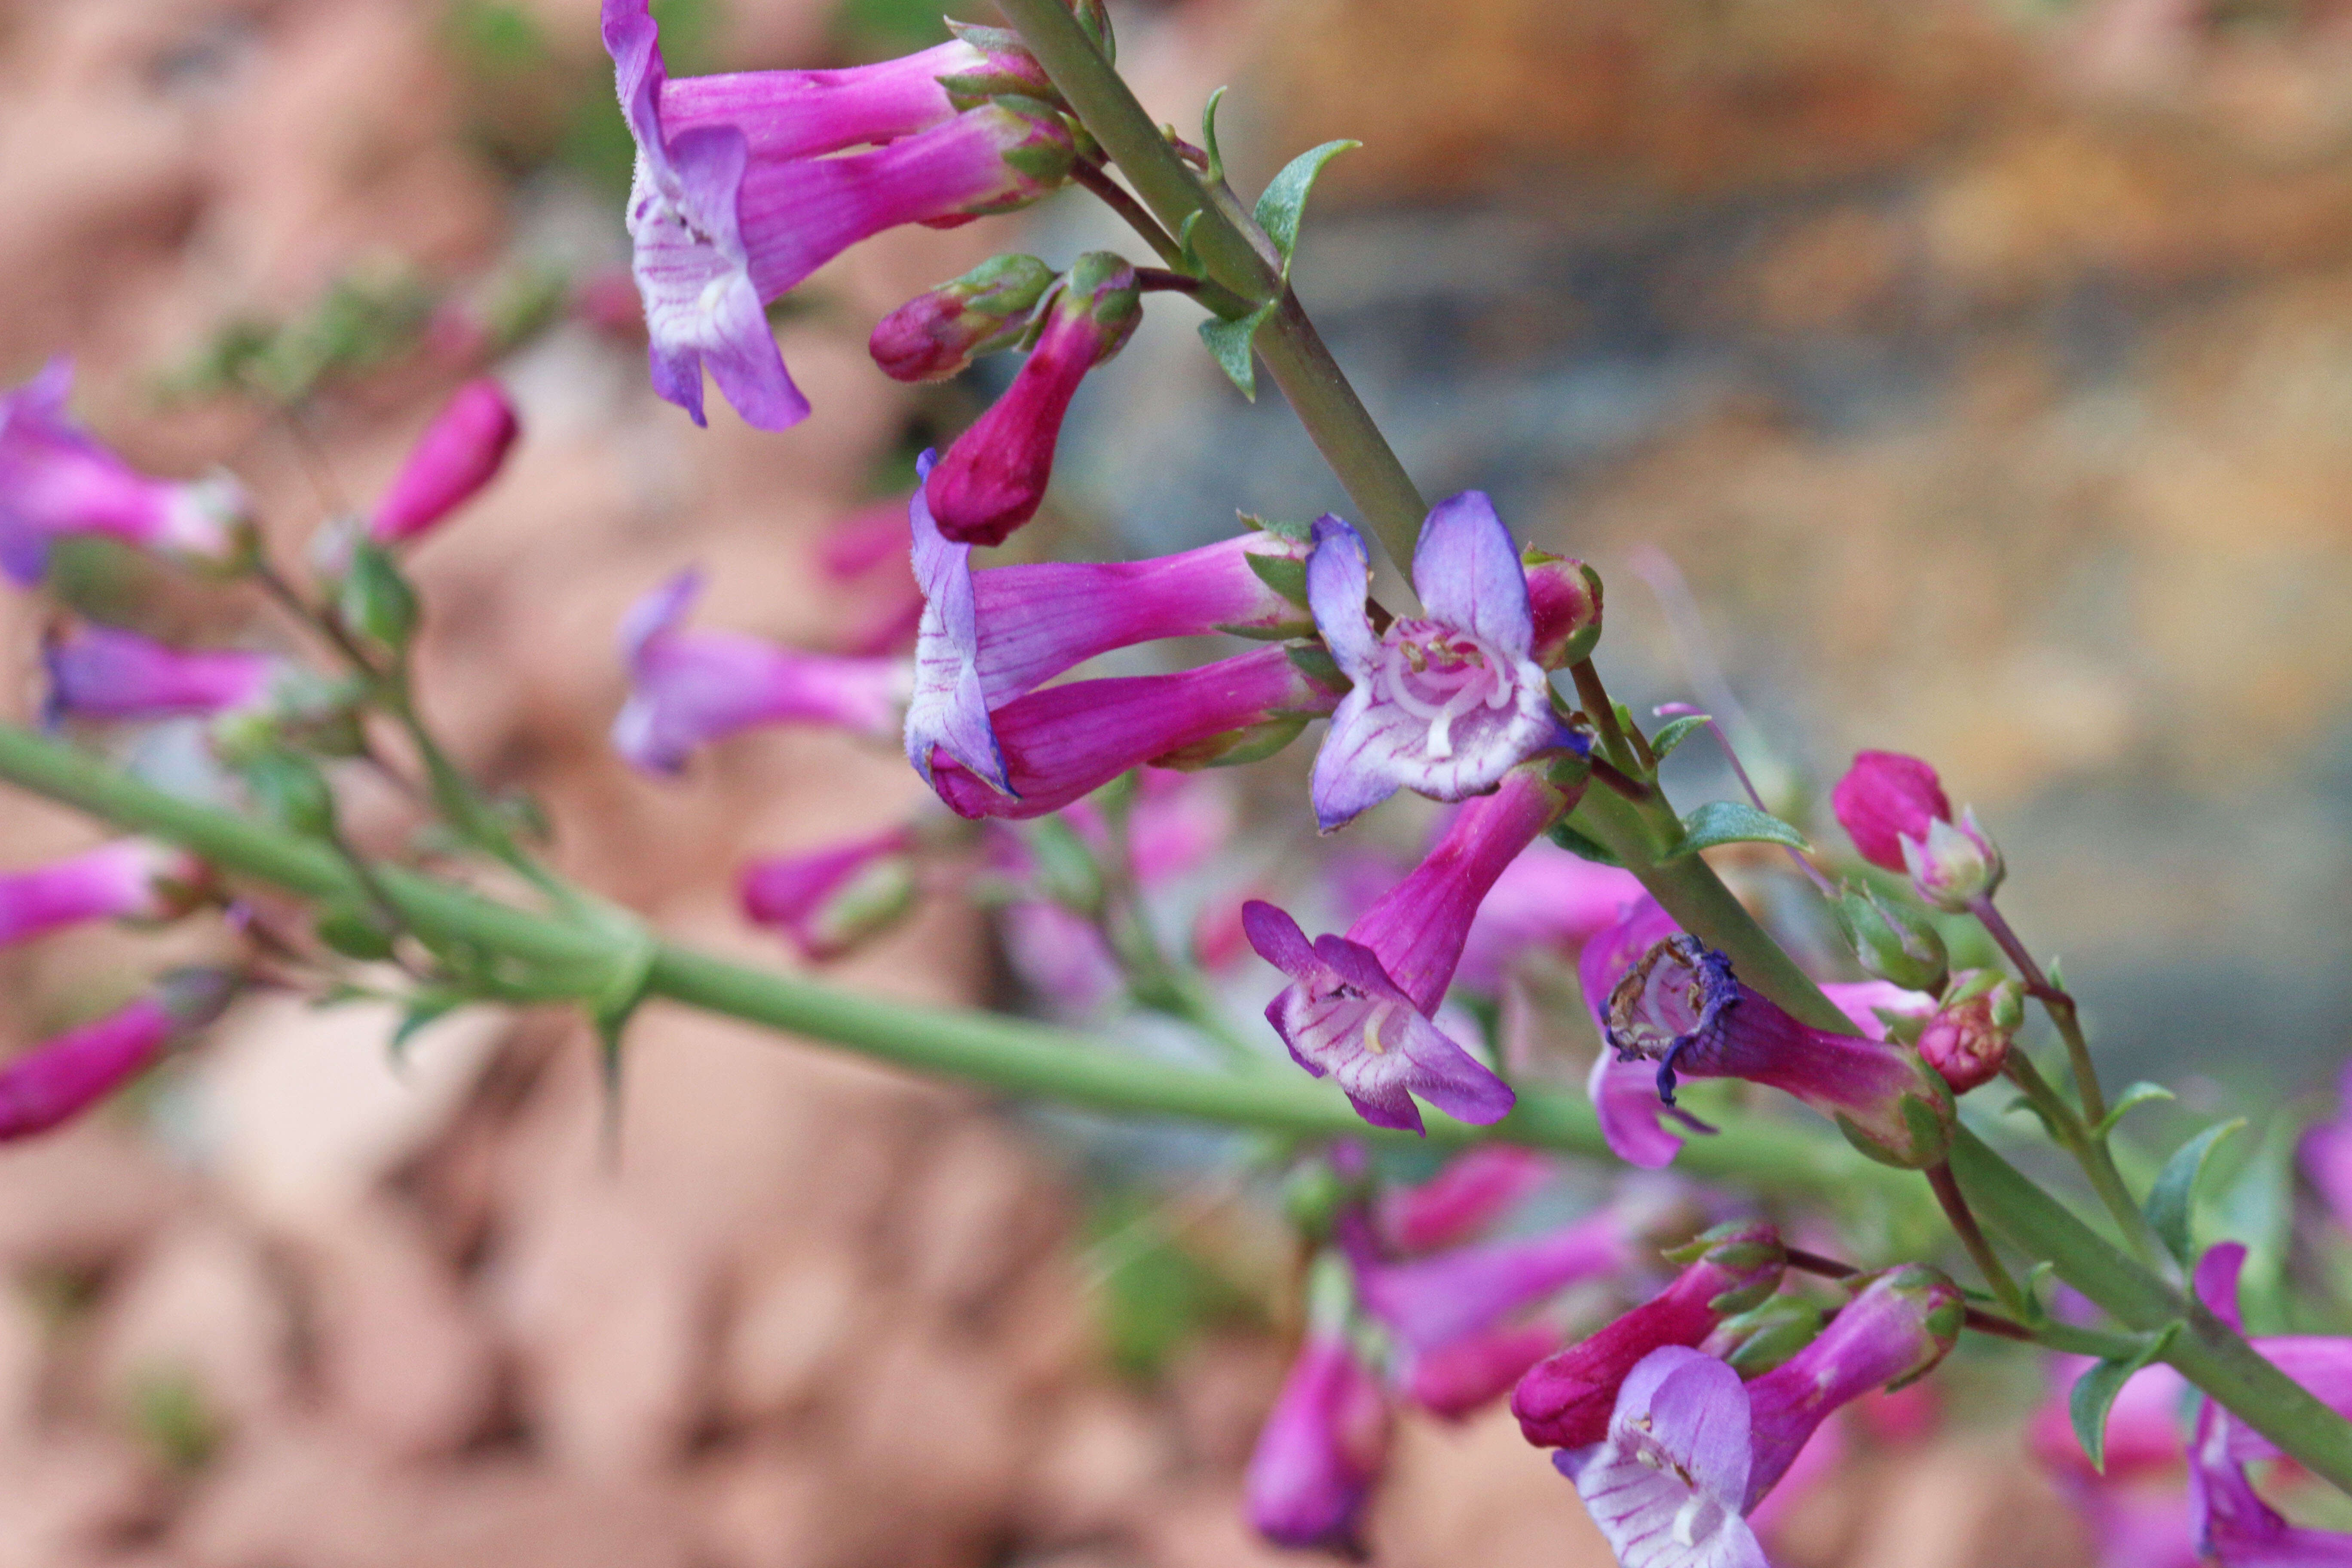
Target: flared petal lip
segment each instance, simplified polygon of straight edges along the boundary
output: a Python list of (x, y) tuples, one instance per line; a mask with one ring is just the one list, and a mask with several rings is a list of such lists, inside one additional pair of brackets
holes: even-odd
[(1472, 489), (1448, 499), (1431, 510), (1416, 543), (1412, 570), (1415, 586), (1431, 617), (1459, 626), (1515, 660), (1527, 661), (1533, 642), (1532, 617), (1524, 566), (1515, 544), (1486, 494)]

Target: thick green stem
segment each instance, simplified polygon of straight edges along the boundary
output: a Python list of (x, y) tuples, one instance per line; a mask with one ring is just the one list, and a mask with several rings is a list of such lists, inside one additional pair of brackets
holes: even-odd
[(2132, 1198), (2103, 1142), (2096, 1142), (2077, 1111), (2046, 1079), (2021, 1048), (2012, 1048), (2003, 1069), (2006, 1076), (2022, 1090), (2042, 1118), (2052, 1138), (2074, 1156), (2135, 1255), (2144, 1265), (2158, 1265), (2163, 1254), (2145, 1213)]

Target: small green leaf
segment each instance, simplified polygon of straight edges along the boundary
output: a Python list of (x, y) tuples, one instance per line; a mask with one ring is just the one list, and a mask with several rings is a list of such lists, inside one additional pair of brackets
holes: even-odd
[(1199, 323), (1199, 335), (1226, 375), (1247, 400), (1255, 402), (1255, 364), (1253, 347), (1255, 333), (1276, 310), (1278, 302), (1270, 300), (1239, 320), (1211, 319)]
[(2076, 1438), (2095, 1469), (2104, 1472), (2105, 1429), (2111, 1405), (2129, 1379), (2161, 1355), (2180, 1325), (2171, 1324), (2158, 1333), (2146, 1336), (2131, 1356), (2102, 1359), (2082, 1375), (2074, 1385), (2069, 1397), (2069, 1411)]
[(1248, 553), (1244, 557), (1251, 571), (1270, 589), (1290, 603), (1303, 607), (1308, 605), (1305, 562), (1289, 557)]
[(355, 545), (337, 597), (337, 616), (347, 628), (378, 647), (396, 650), (405, 646), (415, 631), (421, 613), (417, 595), (390, 555), (382, 548), (363, 539)]
[(408, 1047), (417, 1035), (464, 1004), (466, 999), (462, 994), (452, 992), (422, 993), (410, 999), (404, 1016), (388, 1040), (388, 1051), (396, 1066), (404, 1064)]
[(1649, 742), (1655, 756), (1662, 760), (1681, 745), (1692, 734), (1712, 721), (1709, 715), (1696, 714), (1676, 718), (1662, 727)]
[(1606, 866), (1622, 868), (1623, 861), (1606, 847), (1577, 831), (1564, 821), (1555, 824), (1549, 830), (1549, 837), (1560, 847), (1587, 860)]
[(2124, 1089), (2094, 1130), (2095, 1136), (2103, 1139), (2111, 1133), (2126, 1113), (2139, 1105), (2155, 1101), (2171, 1100), (2177, 1098), (2168, 1088), (2144, 1080), (2135, 1082)]
[(2055, 1264), (2049, 1260), (2041, 1260), (2032, 1265), (2020, 1283), (2023, 1309), (2022, 1317), (2028, 1326), (2037, 1326), (2049, 1320), (2050, 1314), (2042, 1300), (2042, 1292), (2044, 1282), (2055, 1274)]
[(337, 953), (361, 961), (376, 962), (392, 957), (394, 933), (387, 930), (374, 911), (355, 903), (336, 903), (323, 909), (313, 924), (318, 939)]
[(1213, 184), (1221, 182), (1225, 178), (1224, 166), (1217, 134), (1216, 117), (1223, 100), (1229, 89), (1222, 85), (1210, 95), (1203, 109), (1202, 129), (1204, 148), (1208, 158), (1208, 166), (1203, 177)]
[(1307, 543), (1313, 541), (1313, 521), (1266, 518), (1241, 511), (1237, 516), (1245, 528), (1267, 532), (1296, 542)]
[(2242, 1117), (2209, 1127), (2183, 1144), (2168, 1161), (2151, 1188), (2144, 1208), (2159, 1238), (2184, 1268), (2194, 1266), (2192, 1227), (2195, 1190), (2205, 1165), (2217, 1145), (2247, 1122)]
[(1181, 255), (1189, 266), (1185, 268), (1199, 276), (1205, 273), (1205, 267), (1197, 250), (1193, 237), (1196, 227), (1202, 218), (1204, 208), (1197, 208), (1185, 216), (1177, 229), (1175, 237)]
[(1334, 140), (1312, 149), (1291, 161), (1265, 188), (1254, 208), (1255, 220), (1272, 240), (1282, 260), (1282, 275), (1286, 279), (1305, 204), (1324, 165), (1334, 156), (1362, 144), (1353, 140)]
[(1673, 854), (1678, 857), (1717, 846), (1738, 842), (1759, 842), (1778, 844), (1801, 850), (1811, 847), (1798, 829), (1746, 802), (1717, 801), (1701, 805), (1683, 819), (1684, 837)]

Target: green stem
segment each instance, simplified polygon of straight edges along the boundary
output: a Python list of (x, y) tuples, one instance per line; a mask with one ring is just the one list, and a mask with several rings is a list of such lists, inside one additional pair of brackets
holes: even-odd
[(1984, 1279), (2006, 1310), (2012, 1313), (2023, 1312), (2024, 1297), (1980, 1228), (1967, 1200), (1958, 1185), (1948, 1163), (1940, 1163), (1926, 1171), (1929, 1184), (1953, 1228)]
[(2074, 1158), (2135, 1255), (2143, 1265), (2158, 1266), (2163, 1254), (2148, 1220), (2138, 1204), (2134, 1201), (2104, 1142), (2095, 1140), (2074, 1108), (2051, 1085), (2021, 1048), (2012, 1047), (2003, 1069), (2042, 1115), (2053, 1139)]

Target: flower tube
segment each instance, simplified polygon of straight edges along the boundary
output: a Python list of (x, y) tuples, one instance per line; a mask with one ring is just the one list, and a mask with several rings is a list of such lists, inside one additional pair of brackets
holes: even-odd
[(273, 656), (242, 650), (184, 650), (118, 628), (87, 624), (51, 642), (43, 649), (48, 681), (47, 706), (49, 715), (115, 720), (218, 715), (260, 709), (269, 702), (288, 671)]
[(369, 535), (379, 544), (397, 543), (420, 536), (473, 497), (497, 476), (520, 430), (518, 416), (499, 382), (484, 376), (460, 387), (419, 439), (369, 520)]
[(1358, 1552), (1361, 1515), (1386, 1458), (1393, 1419), (1383, 1386), (1360, 1357), (1349, 1337), (1344, 1273), (1328, 1258), (1315, 1275), (1310, 1290), (1310, 1320), (1305, 1341), (1260, 1435), (1243, 1479), (1246, 1511), (1255, 1528), (1270, 1542), (1294, 1548)]
[(779, 930), (813, 963), (838, 956), (895, 923), (913, 907), (917, 891), (913, 831), (904, 826), (803, 854), (764, 858), (745, 866), (740, 879), (740, 900), (749, 920)]
[(236, 991), (234, 977), (217, 971), (185, 970), (165, 976), (150, 994), (101, 1018), (68, 1032), (0, 1065), (0, 1142), (42, 1132), (68, 1121), (146, 1068), (170, 1046), (208, 1025), (223, 1012)]
[(69, 421), (64, 413), (72, 381), (72, 362), (59, 356), (26, 384), (0, 399), (0, 571), (22, 585), (41, 580), (52, 541), (74, 535), (104, 535), (134, 546), (207, 563), (228, 563), (240, 552), (248, 504), (240, 488), (225, 478), (182, 483), (148, 478)]
[(25, 871), (0, 874), (0, 947), (20, 943), (71, 925), (97, 920), (157, 920), (184, 911), (209, 879), (204, 863), (175, 847), (144, 839), (124, 839)]

